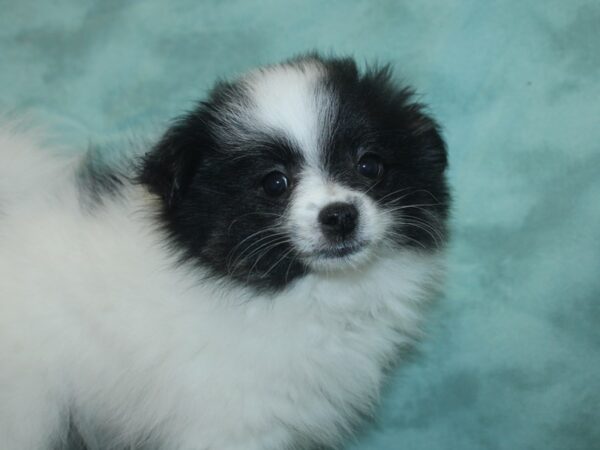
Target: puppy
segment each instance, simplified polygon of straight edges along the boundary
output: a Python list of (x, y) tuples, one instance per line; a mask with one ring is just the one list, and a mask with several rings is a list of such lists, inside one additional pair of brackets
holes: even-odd
[(6, 126), (0, 134), (0, 446), (3, 450), (98, 449), (238, 450), (300, 449), (337, 446), (361, 417), (372, 412), (386, 370), (396, 361), (398, 351), (417, 335), (422, 306), (437, 288), (441, 277), (449, 197), (445, 174), (446, 150), (437, 125), (412, 98), (411, 90), (394, 85), (388, 68), (360, 71), (351, 59), (324, 58), (314, 54), (252, 71), (233, 82), (220, 82), (194, 110), (175, 121), (155, 146), (143, 155), (132, 154), (124, 164), (111, 166), (92, 154), (83, 156), (49, 151), (31, 133), (22, 135)]

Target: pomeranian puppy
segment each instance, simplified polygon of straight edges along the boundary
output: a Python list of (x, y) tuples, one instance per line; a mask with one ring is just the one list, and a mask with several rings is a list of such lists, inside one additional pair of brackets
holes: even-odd
[(449, 196), (445, 173), (448, 158), (438, 125), (413, 98), (411, 90), (394, 84), (388, 68), (359, 69), (352, 59), (326, 58), (313, 54), (254, 70), (234, 81), (217, 83), (207, 99), (175, 122), (146, 154), (131, 154), (126, 164), (104, 164), (96, 156), (50, 151), (39, 138), (6, 125), (0, 133), (0, 449), (5, 450), (54, 450), (58, 449), (271, 450), (334, 447), (376, 403), (384, 375), (402, 348), (418, 334), (422, 306), (437, 288), (442, 274)]

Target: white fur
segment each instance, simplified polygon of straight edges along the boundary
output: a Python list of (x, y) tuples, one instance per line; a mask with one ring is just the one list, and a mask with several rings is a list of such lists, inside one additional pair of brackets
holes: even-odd
[(319, 157), (321, 148), (321, 139), (327, 131), (324, 127), (332, 122), (334, 97), (324, 90), (319, 82), (324, 77), (324, 68), (316, 61), (307, 61), (301, 64), (287, 65), (277, 65), (259, 69), (247, 75), (244, 80), (253, 104), (245, 115), (254, 127), (259, 126), (269, 131), (282, 133), (299, 147), (314, 167), (320, 165)]
[[(314, 437), (323, 443), (335, 445), (360, 413), (369, 413), (378, 396), (384, 369), (394, 361), (397, 349), (417, 333), (420, 307), (440, 278), (440, 255), (381, 249), (367, 265), (335, 272), (319, 272), (306, 276), (280, 295), (257, 295), (244, 288), (201, 280), (200, 269), (176, 265), (152, 219), (157, 200), (138, 186), (127, 187), (124, 198), (114, 198), (92, 213), (81, 206), (73, 174), (81, 156), (61, 157), (49, 153), (29, 138), (16, 136), (12, 129), (0, 130), (0, 449), (5, 450), (46, 449), (52, 439), (59, 439), (67, 418), (72, 415), (92, 450), (149, 438), (162, 443), (167, 450), (262, 450), (287, 448), (297, 436)], [(293, 135), (309, 146), (312, 130), (296, 128)], [(95, 436), (98, 424), (111, 432)], [(357, 195), (337, 190), (338, 195)], [(323, 202), (323, 191), (315, 201)], [(283, 122), (295, 118), (281, 116)]]

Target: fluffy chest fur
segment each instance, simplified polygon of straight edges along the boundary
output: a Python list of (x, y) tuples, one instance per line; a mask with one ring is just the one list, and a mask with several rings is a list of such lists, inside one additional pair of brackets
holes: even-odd
[[(63, 185), (51, 190), (28, 193), (20, 204), (8, 208), (0, 226), (2, 284), (0, 288), (1, 386), (20, 385), (27, 379), (28, 392), (2, 391), (3, 411), (20, 412), (44, 435), (50, 432), (57, 441), (66, 430), (56, 426), (70, 416), (90, 448), (110, 448), (133, 443), (159, 445), (163, 448), (240, 449), (285, 448), (291, 442), (335, 442), (362, 414), (368, 413), (376, 400), (384, 369), (392, 362), (399, 345), (406, 343), (418, 328), (420, 301), (426, 298), (438, 277), (437, 257), (405, 252), (383, 260), (361, 275), (308, 276), (283, 293), (250, 298), (244, 290), (220, 283), (198, 283), (196, 270), (176, 265), (164, 246), (162, 234), (145, 221), (152, 200), (133, 187), (124, 199), (116, 199), (92, 215), (81, 208), (76, 190)], [(45, 415), (36, 420), (30, 407)]]

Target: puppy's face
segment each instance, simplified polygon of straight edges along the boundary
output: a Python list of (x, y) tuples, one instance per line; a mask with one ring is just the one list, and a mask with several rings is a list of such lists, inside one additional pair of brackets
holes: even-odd
[(213, 273), (260, 289), (277, 290), (310, 271), (356, 270), (368, 264), (373, 258), (408, 248), (431, 252), (444, 243), (448, 198), (445, 176), (446, 151), (436, 125), (410, 98), (410, 92), (393, 86), (388, 70), (374, 70), (361, 75), (352, 60), (324, 59), (312, 56), (255, 71), (234, 82), (217, 85), (209, 99), (174, 125), (153, 151), (146, 156), (141, 172), (141, 181), (162, 198), (165, 226), (183, 258), (198, 262)]

